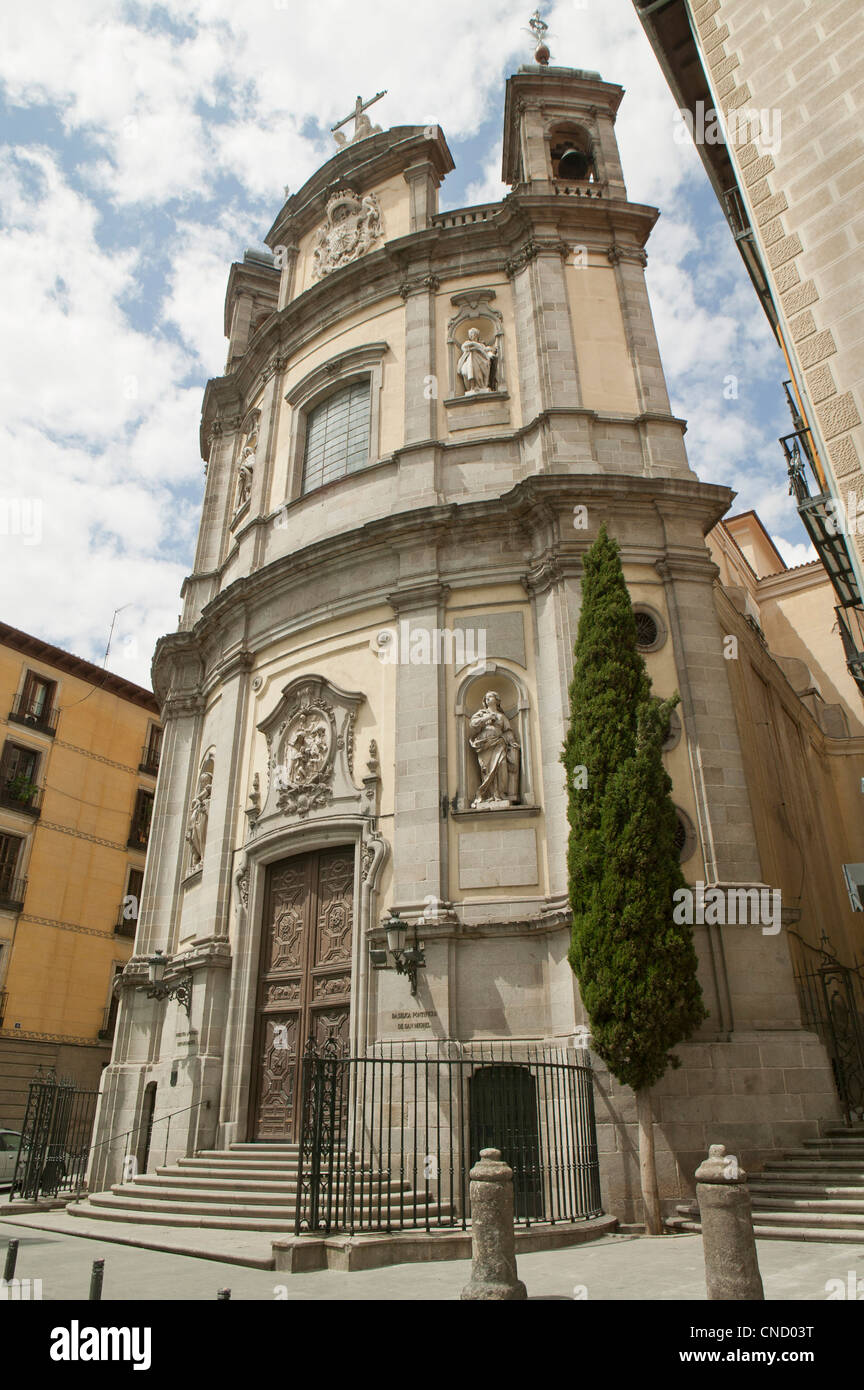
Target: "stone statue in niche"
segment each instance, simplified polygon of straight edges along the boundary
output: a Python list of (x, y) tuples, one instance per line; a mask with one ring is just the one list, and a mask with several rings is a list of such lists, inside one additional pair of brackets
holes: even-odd
[(236, 511), (244, 506), (251, 498), (255, 459), (255, 450), (248, 443), (243, 449), (238, 468), (238, 489)]
[(497, 355), (497, 349), (486, 344), (480, 337), (479, 331), (475, 326), (469, 329), (467, 340), (462, 343), (457, 367), (457, 371), (463, 382), (465, 396), (495, 390), (495, 370)]
[(250, 501), (251, 497), (258, 438), (258, 427), (257, 421), (247, 433), (241, 453), (238, 468), (237, 497), (235, 507), (235, 515)]
[(185, 837), (190, 846), (190, 866), (193, 870), (198, 868), (202, 862), (206, 840), (210, 801), (212, 790), (212, 764), (201, 770), (195, 795), (191, 805), (187, 830)]
[(374, 192), (362, 197), (349, 188), (344, 188), (334, 193), (327, 203), (325, 224), (318, 231), (313, 257), (313, 279), (318, 280), (335, 270), (354, 261), (367, 252), (384, 235), (379, 202)]
[(477, 758), (480, 767), (481, 781), (471, 809), (503, 809), (519, 802), (520, 747), (512, 731), (510, 722), (502, 711), (498, 693), (490, 690), (484, 697), (482, 705), (471, 717), (469, 743)]

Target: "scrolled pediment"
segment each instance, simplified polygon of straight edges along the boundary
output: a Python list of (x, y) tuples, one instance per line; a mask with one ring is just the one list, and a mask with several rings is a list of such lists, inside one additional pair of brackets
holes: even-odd
[(297, 677), (283, 688), (281, 697), (273, 710), (258, 726), (267, 743), (267, 788), (265, 801), (255, 825), (278, 818), (305, 818), (317, 813), (358, 808), (365, 790), (354, 783), (354, 726), (358, 709), (366, 697), (361, 693), (344, 691), (319, 675)]

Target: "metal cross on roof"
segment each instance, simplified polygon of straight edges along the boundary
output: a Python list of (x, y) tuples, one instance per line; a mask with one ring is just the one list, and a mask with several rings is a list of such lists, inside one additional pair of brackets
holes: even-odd
[[(373, 133), (377, 133), (379, 127), (372, 127), (370, 118), (364, 115), (365, 110), (386, 95), (386, 89), (372, 98), (364, 102), (361, 96), (357, 96), (354, 109), (350, 114), (330, 128), (338, 144), (352, 143)], [(353, 119), (355, 123), (354, 132), (350, 143), (344, 134), (337, 134), (341, 128)]]

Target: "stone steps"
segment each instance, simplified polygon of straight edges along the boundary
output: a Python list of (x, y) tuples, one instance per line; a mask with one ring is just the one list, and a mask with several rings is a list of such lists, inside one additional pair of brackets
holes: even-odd
[[(754, 1232), (758, 1238), (815, 1240), (819, 1241), (860, 1242), (864, 1239), (864, 1125), (849, 1128), (832, 1125), (825, 1128), (819, 1138), (804, 1141), (800, 1147), (766, 1163), (763, 1170), (749, 1180)], [(666, 1221), (671, 1230), (701, 1231), (698, 1207), (694, 1202), (678, 1206), (677, 1215)]]
[[(114, 1185), (108, 1192), (97, 1193), (67, 1206), (66, 1211), (74, 1217), (151, 1224), (291, 1233), (294, 1226), (299, 1174), (299, 1147), (295, 1144), (237, 1144), (225, 1150), (206, 1150)], [(407, 1178), (387, 1180), (368, 1169), (356, 1170), (353, 1207), (356, 1222), (362, 1223), (373, 1212), (396, 1217), (401, 1213), (423, 1221), (445, 1218), (451, 1210), (429, 1193), (413, 1191)], [(340, 1166), (345, 1173), (344, 1153)]]

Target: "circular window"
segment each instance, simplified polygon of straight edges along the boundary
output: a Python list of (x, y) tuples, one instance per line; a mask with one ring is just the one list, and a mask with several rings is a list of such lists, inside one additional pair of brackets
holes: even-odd
[(675, 748), (681, 739), (683, 726), (679, 715), (677, 709), (673, 709), (670, 715), (669, 728), (668, 734), (662, 746), (662, 752), (668, 752)]
[(679, 862), (686, 862), (692, 855), (696, 849), (697, 839), (695, 829), (688, 815), (681, 808), (675, 807), (677, 823), (674, 842), (679, 855)]
[(656, 650), (662, 646), (666, 638), (666, 628), (659, 614), (652, 608), (644, 604), (634, 605), (638, 649), (643, 652), (648, 652)]

